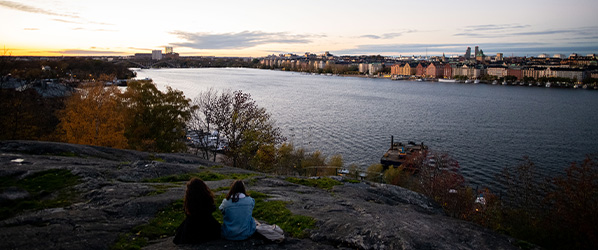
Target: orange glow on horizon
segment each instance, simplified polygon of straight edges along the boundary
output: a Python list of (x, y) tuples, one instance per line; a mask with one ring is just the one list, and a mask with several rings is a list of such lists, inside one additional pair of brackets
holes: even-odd
[[(69, 49), (46, 47), (21, 47), (17, 46), (3, 45), (0, 49), (0, 56), (45, 56), (54, 57), (67, 56), (65, 57), (74, 56), (105, 56), (109, 57), (128, 56), (133, 56), (137, 53), (151, 53), (151, 50), (139, 50), (107, 51), (95, 49)], [(176, 47), (174, 52), (179, 54), (181, 56), (203, 56), (226, 57), (260, 57), (268, 55), (273, 53), (250, 51), (252, 52), (244, 51), (209, 51), (201, 52), (190, 50), (177, 51)], [(164, 48), (155, 48), (160, 49), (164, 52)]]

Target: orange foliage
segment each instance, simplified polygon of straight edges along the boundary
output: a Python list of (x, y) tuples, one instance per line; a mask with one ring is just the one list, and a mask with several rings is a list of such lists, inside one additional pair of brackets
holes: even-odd
[(70, 143), (122, 148), (127, 148), (127, 140), (124, 135), (125, 124), (124, 123), (124, 116), (119, 104), (119, 96), (120, 92), (118, 88), (114, 86), (106, 87), (101, 83), (94, 83), (83, 88), (79, 91), (73, 94), (66, 102), (65, 109), (59, 113), (60, 123), (58, 126), (59, 133), (63, 134), (63, 141)]

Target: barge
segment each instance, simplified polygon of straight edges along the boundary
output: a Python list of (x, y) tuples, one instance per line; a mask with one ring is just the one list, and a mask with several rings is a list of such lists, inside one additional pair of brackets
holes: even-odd
[(402, 165), (412, 155), (416, 153), (420, 153), (428, 149), (428, 146), (424, 145), (424, 143), (418, 144), (413, 143), (415, 142), (410, 141), (406, 144), (400, 143), (394, 143), (394, 136), (391, 136), (391, 145), (387, 152), (382, 156), (380, 162), (384, 168), (388, 168), (389, 166), (393, 166), (397, 167)]

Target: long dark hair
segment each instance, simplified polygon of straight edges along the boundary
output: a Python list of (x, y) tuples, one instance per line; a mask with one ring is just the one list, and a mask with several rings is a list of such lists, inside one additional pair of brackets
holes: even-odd
[(248, 196), (246, 191), (245, 186), (242, 180), (235, 180), (231, 185), (231, 187), (226, 197), (227, 201), (228, 200), (232, 199), (232, 202), (236, 202), (240, 199), (239, 198), (237, 194), (242, 193), (246, 196)]
[(203, 210), (209, 210), (213, 208), (214, 204), (214, 196), (212, 192), (205, 182), (198, 178), (193, 178), (186, 184), (186, 191), (184, 199), (184, 207), (186, 215), (190, 215), (199, 213)]

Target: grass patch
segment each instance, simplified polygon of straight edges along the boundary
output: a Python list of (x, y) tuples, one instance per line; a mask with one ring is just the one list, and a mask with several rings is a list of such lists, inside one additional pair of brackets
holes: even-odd
[(165, 184), (161, 184), (163, 185), (157, 184), (159, 185), (150, 185), (156, 190), (147, 194), (147, 196), (158, 195), (167, 192), (170, 188), (179, 187), (179, 185)]
[(6, 176), (0, 177), (0, 191), (3, 192), (10, 187), (15, 187), (27, 191), (30, 195), (28, 198), (5, 201), (0, 204), (0, 219), (4, 219), (9, 218), (25, 210), (37, 210), (49, 208), (62, 207), (72, 204), (77, 196), (76, 192), (71, 188), (80, 183), (79, 177), (72, 174), (69, 170), (61, 169), (52, 169), (35, 173), (22, 179), (18, 179), (14, 176)]
[(146, 224), (141, 225), (134, 228), (128, 233), (119, 236), (118, 240), (111, 246), (111, 249), (140, 249), (148, 244), (149, 241), (167, 237), (174, 236), (177, 228), (183, 221), (185, 217), (183, 205), (183, 199), (176, 201), (157, 213), (155, 217)]
[(159, 157), (154, 154), (150, 154), (148, 157), (149, 160), (151, 161), (164, 162), (164, 159), (163, 159)]
[(285, 180), (292, 183), (313, 187), (315, 187), (328, 190), (332, 189), (333, 186), (338, 185), (343, 185), (342, 183), (333, 179), (326, 177), (324, 177), (316, 179), (308, 179), (291, 177), (287, 177)]
[(353, 183), (360, 183), (361, 181), (360, 180), (352, 179), (346, 179), (346, 182)]
[(161, 183), (172, 182), (177, 182), (188, 181), (194, 177), (202, 179), (204, 181), (215, 181), (227, 179), (246, 179), (250, 177), (257, 175), (252, 173), (250, 174), (244, 174), (234, 173), (226, 175), (209, 171), (202, 171), (204, 172), (189, 173), (174, 175), (165, 176), (151, 179), (145, 180), (145, 182)]
[[(307, 236), (305, 230), (307, 229), (314, 228), (315, 224), (315, 219), (307, 216), (292, 214), (290, 210), (285, 207), (288, 202), (280, 201), (267, 201), (268, 195), (260, 192), (253, 191), (249, 191), (250, 197), (254, 198), (256, 203), (253, 212), (253, 217), (258, 220), (267, 222), (269, 224), (275, 224), (279, 226), (287, 233), (296, 238), (302, 238)], [(222, 224), (222, 213), (218, 210), (212, 215)], [(222, 194), (215, 197), (217, 205), (225, 198), (226, 194)]]
[(253, 213), (254, 218), (265, 221), (269, 224), (275, 224), (279, 226), (287, 233), (296, 238), (302, 238), (307, 236), (305, 230), (307, 229), (314, 228), (315, 224), (315, 219), (307, 216), (292, 214), (290, 210), (285, 207), (288, 202), (280, 201), (266, 201), (267, 195), (253, 191), (249, 194), (256, 200), (256, 204)]

